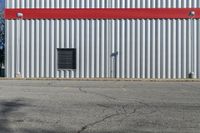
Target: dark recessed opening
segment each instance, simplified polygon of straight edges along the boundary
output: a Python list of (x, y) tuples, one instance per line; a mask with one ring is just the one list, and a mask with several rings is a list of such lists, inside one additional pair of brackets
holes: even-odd
[(58, 53), (58, 69), (76, 69), (76, 49), (71, 49), (65, 48), (63, 49), (57, 49)]

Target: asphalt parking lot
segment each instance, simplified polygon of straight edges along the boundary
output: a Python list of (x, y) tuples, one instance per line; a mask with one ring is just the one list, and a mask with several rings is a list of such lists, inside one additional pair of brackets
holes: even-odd
[(200, 133), (200, 82), (144, 82), (122, 81), (70, 81), (46, 80), (42, 81), (38, 80), (2, 80), (0, 83), (0, 133)]

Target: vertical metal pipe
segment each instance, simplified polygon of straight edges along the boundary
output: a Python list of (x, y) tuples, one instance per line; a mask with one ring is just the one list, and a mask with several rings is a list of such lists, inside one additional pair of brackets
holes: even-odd
[(191, 18), (191, 72), (193, 75), (193, 77), (195, 73), (194, 70), (194, 20), (195, 19)]
[(194, 64), (195, 60), (194, 62), (194, 22), (195, 12), (193, 11), (191, 11), (189, 15), (191, 17), (190, 20), (190, 33), (191, 37), (190, 35), (191, 43), (191, 71), (189, 75), (189, 78), (194, 78), (195, 76), (194, 68), (195, 70), (194, 66), (195, 68)]
[(21, 72), (20, 65), (21, 67), (20, 63), (21, 65), (21, 59), (20, 61), (21, 57), (20, 58), (21, 54), (21, 47), (22, 39), (21, 41), (22, 35), (22, 18), (21, 16), (18, 20), (17, 27), (17, 51), (18, 55), (16, 57), (16, 64), (17, 62), (16, 67), (16, 77), (20, 78), (21, 76)]

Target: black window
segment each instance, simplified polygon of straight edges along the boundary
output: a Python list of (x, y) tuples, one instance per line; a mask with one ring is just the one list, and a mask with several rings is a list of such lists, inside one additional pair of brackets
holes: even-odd
[(76, 49), (57, 49), (58, 51), (58, 69), (76, 69)]

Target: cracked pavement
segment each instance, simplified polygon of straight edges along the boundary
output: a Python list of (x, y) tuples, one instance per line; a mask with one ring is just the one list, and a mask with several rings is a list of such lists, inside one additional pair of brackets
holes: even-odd
[(144, 82), (122, 81), (85, 81), (45, 80), (41, 81), (37, 80), (2, 80), (0, 83), (0, 133), (200, 133), (200, 82)]

